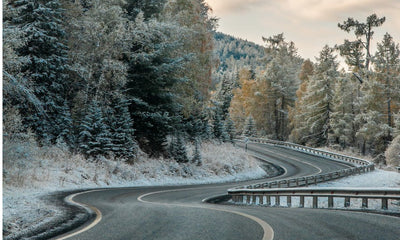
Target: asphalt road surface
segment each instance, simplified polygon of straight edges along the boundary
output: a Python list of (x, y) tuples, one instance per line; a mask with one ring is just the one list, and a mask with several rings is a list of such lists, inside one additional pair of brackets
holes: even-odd
[[(74, 201), (92, 206), (100, 212), (96, 223), (86, 227), (81, 233), (71, 236), (72, 232), (57, 239), (104, 240), (156, 239), (175, 240), (183, 239), (198, 240), (214, 239), (216, 240), (253, 239), (311, 240), (318, 239), (340, 240), (338, 239), (359, 240), (400, 240), (400, 218), (368, 213), (318, 209), (282, 208), (239, 205), (224, 205), (203, 203), (202, 200), (211, 197), (226, 194), (228, 188), (262, 181), (262, 180), (245, 182), (205, 185), (123, 188), (94, 191), (75, 196)], [(278, 147), (255, 144), (248, 144), (249, 152), (266, 161), (280, 166), (285, 169), (285, 173), (272, 179), (281, 179), (304, 176), (347, 168), (349, 165), (324, 159)]]

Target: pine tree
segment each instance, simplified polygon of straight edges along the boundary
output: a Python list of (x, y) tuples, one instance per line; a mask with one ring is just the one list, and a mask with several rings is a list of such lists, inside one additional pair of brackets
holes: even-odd
[(220, 106), (216, 106), (213, 118), (213, 134), (216, 139), (222, 142), (223, 142), (228, 139), (227, 135), (223, 119), (223, 114), (221, 109)]
[[(354, 89), (356, 89), (350, 75), (342, 73), (342, 75), (335, 85), (333, 101), (333, 110), (331, 116), (331, 123), (332, 132), (329, 136), (329, 142), (333, 144), (333, 148), (337, 146), (342, 150), (350, 146), (354, 145), (356, 141), (355, 137), (356, 131), (354, 123), (355, 115), (353, 111), (354, 105)], [(354, 83), (358, 85), (358, 82)]]
[(29, 62), (22, 67), (22, 71), (33, 85), (33, 94), (38, 97), (43, 104), (43, 108), (45, 112), (32, 111), (30, 107), (19, 103), (20, 111), (23, 115), (25, 123), (35, 131), (39, 139), (44, 143), (55, 143), (59, 137), (68, 142), (67, 136), (71, 128), (72, 121), (69, 115), (69, 103), (67, 102), (69, 89), (69, 82), (67, 73), (68, 69), (68, 50), (65, 44), (65, 32), (62, 25), (63, 14), (63, 10), (58, 0), (47, 1), (29, 0), (20, 0), (12, 3), (20, 10), (19, 16), (13, 20), (24, 29), (27, 43), (18, 50), (19, 55), (29, 58)]
[(187, 163), (189, 160), (187, 153), (186, 146), (184, 138), (181, 134), (176, 135), (178, 136), (173, 137), (173, 138), (170, 144), (170, 155), (179, 163)]
[(132, 119), (135, 123), (136, 135), (141, 148), (152, 156), (156, 156), (165, 153), (166, 138), (175, 128), (174, 123), (179, 123), (180, 115), (180, 106), (177, 101), (177, 96), (172, 90), (175, 85), (183, 81), (179, 74), (184, 59), (171, 56), (176, 43), (169, 41), (167, 30), (167, 26), (154, 20), (144, 21), (143, 15), (139, 14), (135, 21), (135, 27), (129, 64), (127, 90), (127, 98), (131, 101), (130, 110)]
[(256, 135), (256, 129), (255, 122), (251, 114), (247, 118), (244, 126), (243, 135), (249, 137), (255, 137)]
[(236, 132), (235, 128), (234, 123), (230, 117), (228, 117), (225, 121), (224, 125), (225, 127), (226, 132), (228, 137), (229, 142), (233, 143), (234, 137), (235, 139)]
[[(400, 71), (399, 73), (400, 65), (400, 49), (399, 44), (397, 44), (393, 41), (393, 37), (386, 33), (381, 43), (378, 43), (377, 49), (373, 63), (376, 68), (377, 76), (376, 74), (377, 79), (382, 85), (383, 89), (381, 90), (385, 97), (383, 100), (382, 108), (386, 103), (384, 114), (386, 117), (386, 121), (389, 128), (393, 128), (394, 124), (393, 113), (400, 109)], [(387, 138), (390, 142), (392, 140), (392, 136), (389, 130)]]
[(268, 38), (262, 38), (267, 45), (266, 48), (267, 59), (266, 57), (267, 68), (265, 72), (265, 77), (263, 80), (268, 82), (263, 85), (269, 88), (263, 91), (270, 98), (268, 104), (272, 110), (273, 126), (272, 128), (273, 132), (267, 132), (279, 140), (286, 140), (289, 135), (289, 116), (288, 112), (290, 108), (294, 106), (295, 101), (295, 97), (294, 97), (299, 85), (298, 72), (300, 69), (302, 63), (302, 59), (297, 56), (297, 50), (295, 47), (293, 42), (286, 42), (282, 33)]
[(292, 129), (289, 139), (290, 141), (301, 144), (305, 144), (306, 143), (303, 137), (309, 134), (307, 127), (305, 126), (306, 121), (304, 113), (305, 109), (304, 98), (308, 88), (310, 78), (314, 72), (314, 67), (311, 61), (308, 58), (303, 64), (299, 77), (301, 81), (301, 84), (296, 92), (297, 99), (293, 108), (289, 108), (289, 115), (290, 125)]
[(79, 129), (78, 137), (77, 141), (78, 147), (87, 157), (106, 156), (111, 150), (111, 138), (110, 127), (106, 124), (100, 107), (99, 106), (97, 101), (93, 101), (88, 107), (85, 117), (82, 119), (78, 129)]
[(400, 165), (400, 135), (393, 139), (393, 140), (387, 149), (385, 153), (386, 161), (387, 165), (389, 165), (399, 167)]
[(138, 149), (137, 143), (134, 138), (134, 132), (133, 123), (130, 116), (129, 109), (129, 101), (119, 97), (116, 101), (116, 105), (113, 107), (113, 111), (111, 115), (111, 120), (109, 124), (111, 132), (111, 150), (117, 157), (121, 157), (126, 158), (129, 162), (133, 161)]
[(338, 64), (336, 61), (336, 56), (332, 54), (334, 50), (328, 46), (325, 46), (321, 52), (314, 70), (314, 74), (311, 78), (308, 86), (307, 93), (304, 98), (304, 104), (307, 106), (305, 116), (307, 120), (307, 126), (311, 135), (306, 136), (309, 143), (315, 146), (329, 145), (328, 139), (330, 134), (332, 134), (331, 121), (333, 106), (334, 87), (339, 75), (337, 68)]
[[(373, 28), (381, 26), (385, 22), (386, 18), (384, 17), (380, 18), (375, 14), (371, 14), (373, 15), (368, 16), (365, 23), (357, 21), (352, 18), (349, 18), (341, 24), (339, 22), (338, 27), (347, 32), (354, 30), (357, 40), (352, 42), (350, 41), (345, 41), (345, 44), (341, 47), (346, 50), (342, 53), (351, 53), (352, 49), (356, 50), (351, 54), (353, 57), (353, 60), (347, 59), (348, 63), (352, 61), (352, 65), (357, 66), (355, 67), (360, 67), (363, 62), (360, 58), (364, 55), (359, 52), (360, 48), (364, 48), (366, 52), (365, 59), (365, 69), (369, 70), (372, 55), (370, 52), (371, 42), (374, 33)], [(365, 40), (361, 39), (365, 37)], [(350, 54), (346, 54), (346, 55), (350, 55)]]
[(194, 154), (192, 159), (192, 163), (196, 164), (197, 166), (201, 166), (202, 164), (201, 147), (201, 140), (198, 138), (196, 138), (195, 143), (195, 147)]

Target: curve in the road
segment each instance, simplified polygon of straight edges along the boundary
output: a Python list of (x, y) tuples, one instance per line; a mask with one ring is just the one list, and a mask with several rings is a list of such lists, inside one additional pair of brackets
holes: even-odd
[(266, 222), (261, 219), (251, 215), (244, 213), (232, 210), (224, 209), (220, 209), (213, 207), (210, 206), (212, 205), (203, 205), (199, 206), (199, 205), (177, 204), (164, 203), (160, 202), (155, 202), (147, 201), (142, 198), (144, 198), (151, 195), (155, 195), (161, 193), (169, 193), (179, 191), (184, 191), (193, 190), (193, 188), (190, 188), (186, 189), (168, 190), (152, 192), (144, 194), (138, 197), (137, 200), (144, 203), (163, 205), (171, 206), (186, 207), (193, 208), (208, 209), (210, 210), (226, 212), (236, 214), (245, 217), (254, 221), (262, 227), (264, 232), (262, 240), (273, 240), (274, 238), (274, 232), (271, 226)]
[[(225, 195), (227, 189), (238, 185), (239, 183), (227, 183), (192, 186), (141, 187), (135, 188), (111, 189), (82, 194), (75, 197), (75, 201), (94, 206), (101, 211), (103, 218), (98, 224), (89, 230), (69, 238), (74, 240), (109, 239), (195, 239), (199, 240), (218, 239), (261, 239), (266, 236), (266, 229), (271, 228), (275, 240), (283, 239), (287, 240), (302, 239), (312, 240), (323, 239), (374, 239), (397, 240), (400, 233), (400, 218), (360, 213), (330, 210), (271, 208), (266, 208), (251, 206), (210, 205), (202, 203), (201, 200), (210, 196)], [(266, 150), (258, 153), (264, 160), (284, 166), (287, 170), (284, 176), (274, 177), (275, 180), (289, 177), (309, 175), (319, 171), (313, 164), (324, 172), (328, 172), (349, 167), (348, 165), (301, 153), (286, 149), (270, 146), (265, 146)], [(244, 182), (239, 184), (252, 184), (261, 180)], [(269, 227), (262, 227), (262, 223), (267, 223)], [(311, 164), (305, 164), (300, 161), (305, 161)]]

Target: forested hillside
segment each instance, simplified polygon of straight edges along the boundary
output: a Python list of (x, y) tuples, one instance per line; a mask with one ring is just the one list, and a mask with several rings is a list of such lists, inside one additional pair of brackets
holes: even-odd
[(218, 66), (214, 69), (214, 73), (213, 77), (215, 83), (219, 83), (224, 77), (233, 77), (238, 76), (240, 70), (244, 68), (250, 69), (255, 72), (259, 71), (265, 67), (265, 51), (264, 47), (251, 42), (234, 37), (217, 31), (214, 35), (214, 48), (215, 56), (218, 61)]
[(51, 1), (29, 0), (9, 0), (3, 2), (4, 14), (4, 135), (8, 141), (23, 141), (32, 138), (41, 146), (60, 144), (65, 144), (74, 152), (82, 153), (88, 158), (104, 156), (121, 158), (133, 163), (139, 148), (151, 156), (167, 156), (184, 162), (189, 160), (180, 151), (185, 140), (198, 141), (212, 137), (206, 111), (208, 101), (210, 97), (211, 72), (215, 61), (213, 57), (213, 32), (216, 21), (209, 14), (209, 8), (203, 1), (193, 0), (168, 1), (164, 0), (147, 1), (123, 0), (104, 1), (94, 0), (80, 1), (58, 0)]
[[(186, 155), (185, 144), (192, 143), (198, 149), (202, 141), (228, 142), (240, 135), (265, 137), (319, 147), (326, 146), (342, 150), (350, 148), (363, 154), (370, 154), (385, 162), (384, 153), (391, 143), (400, 133), (400, 54), (399, 45), (388, 32), (377, 44), (377, 52), (371, 52), (373, 30), (386, 22), (374, 14), (362, 22), (350, 18), (339, 25), (338, 31), (349, 31), (349, 39), (334, 46), (324, 46), (316, 60), (305, 60), (298, 54), (294, 43), (286, 40), (283, 34), (264, 37), (264, 47), (214, 31), (217, 23), (204, 0), (113, 0), (109, 1), (91, 0), (74, 1), (66, 0), (4, 0), (3, 5), (4, 13), (3, 124), (4, 144), (15, 144), (33, 141), (41, 147), (59, 145), (67, 147), (71, 153), (81, 154), (91, 161), (101, 157), (122, 160), (133, 165), (139, 152), (143, 151), (150, 156), (171, 158), (180, 163), (191, 162), (201, 164), (200, 153), (191, 159)], [(338, 54), (344, 58), (349, 68), (348, 72), (338, 70)], [(390, 157), (389, 163), (398, 164), (396, 157)]]
[[(349, 149), (358, 153), (372, 155), (377, 162), (398, 165), (400, 158), (399, 151), (398, 138), (392, 142), (400, 133), (400, 46), (388, 32), (378, 41), (376, 53), (371, 51), (374, 29), (385, 23), (385, 18), (372, 14), (363, 22), (349, 18), (338, 25), (338, 31), (343, 30), (349, 33), (349, 38), (334, 46), (324, 46), (315, 62), (308, 60), (303, 61), (296, 53), (294, 43), (286, 42), (282, 33), (265, 39), (266, 57), (265, 66), (260, 75), (255, 75), (248, 69), (241, 69), (239, 76), (239, 87), (232, 90), (233, 95), (230, 107), (230, 116), (235, 123), (236, 128), (246, 136), (265, 136), (269, 138), (294, 142), (315, 147), (325, 146), (340, 150)], [(339, 70), (338, 54), (344, 59), (349, 71)]]

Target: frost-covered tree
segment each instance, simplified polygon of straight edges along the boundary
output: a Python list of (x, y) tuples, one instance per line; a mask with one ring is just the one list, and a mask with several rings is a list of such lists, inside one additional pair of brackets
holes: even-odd
[[(111, 104), (114, 98), (118, 98), (125, 87), (127, 72), (127, 64), (125, 60), (125, 56), (130, 50), (133, 24), (128, 19), (122, 6), (125, 1), (121, 0), (112, 0), (108, 1), (94, 0), (88, 1), (65, 1), (64, 5), (68, 10), (66, 13), (66, 30), (68, 34), (68, 42), (70, 50), (69, 55), (71, 70), (70, 76), (73, 81), (73, 106), (72, 110), (75, 120), (80, 118), (82, 106), (89, 104), (92, 99), (96, 99), (103, 106), (107, 106)], [(84, 2), (89, 3), (87, 7)]]
[(112, 139), (110, 130), (110, 126), (108, 126), (103, 115), (103, 113), (97, 101), (92, 101), (86, 110), (85, 117), (82, 119), (78, 128), (78, 135), (77, 142), (78, 148), (85, 156), (90, 157), (104, 156), (108, 155), (111, 150), (112, 143)]
[(387, 165), (396, 166), (400, 166), (400, 135), (395, 138), (394, 139), (387, 149), (385, 153), (386, 161)]
[(179, 95), (178, 102), (182, 107), (182, 113), (184, 118), (195, 115), (203, 110), (210, 97), (211, 73), (215, 62), (213, 58), (213, 36), (216, 20), (210, 16), (210, 9), (204, 0), (168, 0), (159, 19), (163, 22), (175, 26), (170, 28), (170, 39), (180, 43), (170, 50), (174, 57), (186, 58), (179, 75), (186, 81), (174, 86), (173, 91)]
[(307, 142), (315, 146), (328, 145), (329, 134), (332, 134), (331, 120), (333, 108), (334, 87), (339, 75), (337, 68), (338, 64), (332, 48), (325, 46), (321, 51), (314, 69), (314, 74), (310, 79), (306, 94), (304, 97), (305, 110), (307, 126), (311, 135), (306, 136)]
[(129, 101), (122, 98), (116, 99), (116, 104), (112, 107), (113, 112), (108, 117), (110, 120), (109, 127), (110, 125), (111, 141), (111, 150), (117, 157), (121, 157), (126, 158), (129, 162), (133, 161), (138, 149), (137, 143), (134, 138), (134, 129), (133, 122), (130, 115), (129, 110)]
[(192, 161), (192, 163), (196, 164), (197, 166), (201, 166), (202, 164), (201, 146), (201, 140), (198, 138), (196, 138), (195, 143), (195, 147), (193, 156)]
[[(390, 128), (394, 128), (394, 123), (393, 114), (399, 110), (400, 106), (400, 49), (399, 45), (394, 42), (393, 38), (390, 34), (386, 33), (381, 43), (378, 43), (377, 50), (373, 63), (376, 69), (377, 75), (376, 74), (377, 79), (382, 85), (383, 89), (380, 89), (385, 96), (384, 101), (386, 104), (386, 108), (385, 115), (387, 119), (387, 124)], [(387, 137), (391, 138), (390, 136)]]
[[(247, 117), (250, 113), (251, 114), (254, 106), (255, 98), (254, 99), (256, 88), (256, 81), (252, 77), (251, 72), (247, 69), (242, 69), (239, 73), (239, 78), (240, 86), (236, 88), (232, 91), (233, 95), (229, 111), (230, 118), (234, 121), (236, 130), (242, 131)], [(241, 134), (241, 132), (237, 134)]]
[(266, 44), (266, 56), (267, 67), (265, 72), (265, 76), (263, 80), (268, 82), (269, 89), (266, 90), (270, 100), (267, 104), (272, 107), (273, 111), (269, 114), (273, 114), (274, 126), (273, 128), (274, 132), (269, 132), (269, 134), (273, 134), (278, 140), (285, 140), (289, 134), (289, 118), (288, 114), (289, 108), (294, 106), (296, 89), (297, 91), (299, 84), (298, 74), (303, 60), (297, 56), (297, 50), (295, 47), (293, 42), (286, 42), (282, 33), (277, 35), (263, 39)]
[(249, 115), (246, 120), (243, 131), (243, 135), (249, 137), (255, 137), (257, 133), (256, 129), (256, 125), (253, 117), (251, 116), (253, 115)]
[(185, 140), (182, 134), (177, 134), (177, 135), (173, 137), (171, 142), (169, 151), (171, 156), (179, 163), (185, 163), (189, 162), (189, 159), (187, 155), (187, 152)]
[(35, 94), (28, 79), (24, 78), (20, 68), (28, 63), (29, 58), (18, 55), (16, 51), (26, 44), (26, 40), (24, 37), (24, 30), (18, 25), (12, 22), (19, 16), (19, 11), (11, 4), (9, 0), (4, 0), (3, 4), (3, 76), (3, 136), (12, 138), (23, 135), (27, 130), (22, 121), (21, 115), (19, 112), (19, 105), (25, 104), (30, 106), (34, 106), (34, 110), (43, 112), (42, 104)]
[(127, 4), (126, 8), (128, 12), (132, 19), (135, 19), (139, 13), (143, 13), (145, 19), (149, 19), (158, 17), (164, 7), (164, 6), (167, 1), (168, 0), (126, 0)]
[(313, 64), (308, 58), (303, 64), (299, 76), (301, 83), (296, 93), (297, 98), (295, 102), (295, 106), (293, 108), (289, 108), (289, 115), (290, 125), (292, 130), (288, 140), (301, 144), (306, 144), (305, 139), (302, 137), (309, 135), (308, 130), (306, 126), (305, 111), (304, 97), (307, 92), (310, 77), (313, 75), (314, 69)]
[(354, 145), (356, 142), (355, 136), (356, 136), (355, 114), (353, 108), (354, 110), (355, 93), (354, 89), (358, 89), (353, 85), (358, 84), (357, 80), (352, 79), (350, 75), (345, 73), (342, 73), (335, 85), (334, 90), (333, 105), (330, 124), (331, 124), (332, 132), (329, 136), (329, 141), (332, 147), (337, 147), (340, 149), (344, 149)]
[(233, 143), (233, 141), (236, 135), (236, 131), (235, 128), (234, 123), (230, 117), (229, 116), (226, 120), (225, 118), (224, 126), (226, 127), (224, 127), (226, 131), (228, 139), (226, 139), (232, 143)]
[(374, 33), (373, 29), (380, 26), (384, 23), (386, 19), (385, 17), (380, 18), (375, 14), (371, 14), (373, 15), (368, 16), (365, 23), (349, 18), (341, 24), (342, 23), (338, 23), (338, 27), (343, 30), (347, 32), (353, 31), (356, 36), (357, 40), (351, 41), (346, 40), (344, 44), (341, 49), (344, 54), (352, 57), (345, 59), (349, 62), (347, 63), (352, 62), (352, 65), (359, 67), (361, 67), (364, 62), (362, 59), (363, 55), (360, 51), (362, 47), (365, 51), (365, 64), (364, 66), (366, 70), (369, 70), (370, 64), (372, 57), (370, 50), (371, 45), (371, 41)]
[(400, 57), (399, 59), (400, 52), (398, 44), (395, 44), (391, 36), (387, 33), (382, 41), (379, 45), (373, 61), (375, 72), (371, 74), (368, 81), (364, 83), (362, 87), (361, 106), (362, 111), (357, 115), (356, 120), (361, 124), (357, 134), (360, 142), (362, 153), (370, 153), (374, 155), (383, 154), (393, 138), (394, 125), (393, 112), (398, 112), (400, 101), (399, 91), (400, 93), (400, 86), (399, 81), (400, 77), (398, 69), (399, 69)]
[(214, 110), (212, 125), (213, 123), (213, 134), (215, 138), (216, 139), (223, 142), (227, 140), (229, 138), (226, 131), (224, 122), (223, 117), (223, 113), (221, 108), (218, 104), (215, 108), (215, 112)]
[(131, 101), (130, 110), (131, 116), (135, 124), (136, 136), (142, 150), (154, 156), (159, 155), (165, 151), (166, 139), (168, 135), (172, 133), (175, 127), (174, 123), (179, 123), (181, 108), (177, 101), (177, 94), (172, 90), (175, 85), (183, 81), (180, 74), (184, 58), (171, 56), (177, 43), (170, 38), (168, 30), (171, 26), (154, 20), (145, 21), (142, 14), (139, 14), (135, 21), (131, 52), (129, 58), (128, 81), (126, 87), (127, 98)]
[(37, 97), (42, 104), (44, 111), (36, 111), (33, 107), (23, 103), (18, 103), (19, 111), (23, 117), (24, 123), (36, 133), (39, 140), (45, 144), (50, 143), (54, 144), (59, 139), (71, 143), (71, 130), (72, 120), (70, 116), (69, 109), (68, 95), (69, 91), (68, 62), (68, 50), (65, 44), (65, 32), (62, 24), (63, 14), (63, 10), (58, 0), (47, 1), (31, 0), (12, 1), (12, 4), (17, 10), (19, 14), (12, 21), (23, 30), (26, 43), (17, 50), (18, 55), (29, 59), (20, 69), (26, 79), (32, 84), (32, 89), (33, 95)]

